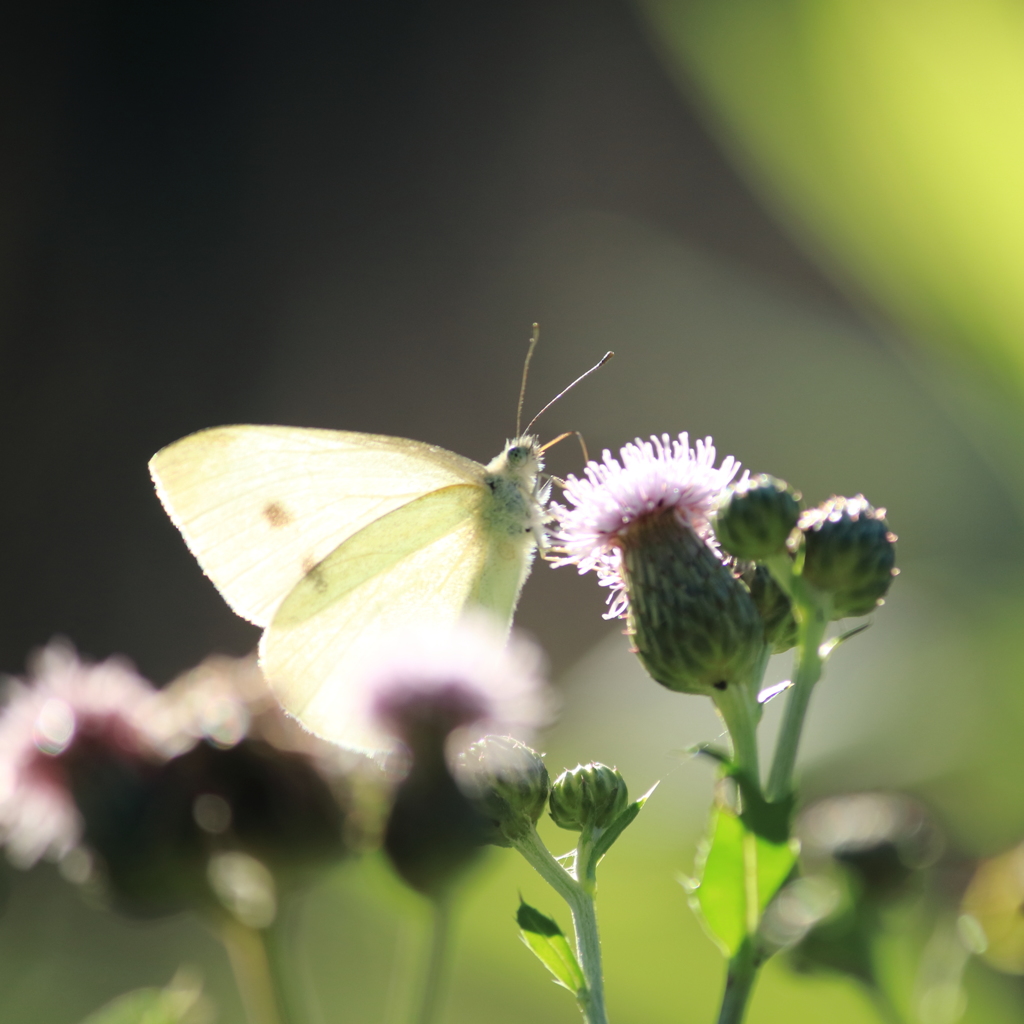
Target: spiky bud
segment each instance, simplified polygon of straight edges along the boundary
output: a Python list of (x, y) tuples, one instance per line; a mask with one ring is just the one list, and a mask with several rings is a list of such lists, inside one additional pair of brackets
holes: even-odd
[(653, 678), (671, 690), (713, 696), (730, 686), (749, 684), (764, 649), (764, 626), (750, 593), (707, 544), (672, 512), (642, 518), (621, 536), (622, 572), (629, 599), (628, 622), (636, 652)]
[(731, 485), (725, 493), (715, 513), (713, 524), (718, 541), (726, 552), (739, 559), (757, 561), (784, 550), (788, 538), (797, 524), (800, 514), (799, 495), (784, 482), (766, 474), (760, 474)]
[(474, 743), (459, 757), (456, 768), (456, 780), (487, 823), (487, 843), (507, 847), (526, 836), (537, 821), (547, 802), (550, 789), (549, 774), (540, 755), (525, 744), (511, 737), (490, 735)]
[(766, 567), (762, 565), (749, 565), (741, 577), (747, 585), (753, 600), (763, 621), (765, 642), (769, 645), (773, 654), (782, 653), (794, 647), (797, 641), (797, 625), (789, 598)]
[(628, 802), (628, 790), (625, 782), (618, 770), (596, 762), (563, 771), (552, 785), (550, 799), (550, 815), (560, 828), (575, 831), (607, 828), (625, 809)]
[(833, 603), (832, 619), (869, 614), (882, 600), (896, 574), (894, 543), (897, 537), (888, 530), (884, 509), (874, 509), (861, 494), (853, 498), (833, 497), (816, 508), (804, 512), (798, 525), (804, 536), (804, 557), (802, 573), (805, 580), (820, 591), (831, 594)]

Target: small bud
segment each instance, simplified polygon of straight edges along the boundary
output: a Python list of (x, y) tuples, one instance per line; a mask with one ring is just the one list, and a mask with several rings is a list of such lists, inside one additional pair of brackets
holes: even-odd
[(896, 538), (888, 529), (883, 509), (874, 509), (861, 494), (853, 498), (834, 497), (816, 508), (804, 512), (798, 524), (805, 538), (803, 576), (814, 588), (833, 595), (832, 619), (869, 614), (887, 593), (896, 572), (894, 545)]
[(742, 578), (748, 587), (752, 598), (764, 623), (764, 637), (773, 654), (782, 653), (794, 647), (797, 641), (797, 624), (793, 614), (791, 601), (764, 565), (750, 565), (743, 573)]
[(641, 519), (622, 535), (622, 572), (629, 598), (628, 622), (636, 651), (652, 678), (673, 691), (713, 696), (730, 686), (748, 684), (764, 651), (764, 625), (748, 590), (702, 539), (671, 512)]
[(456, 768), (456, 776), (460, 786), (488, 824), (487, 843), (507, 847), (526, 836), (537, 821), (547, 802), (550, 789), (549, 776), (541, 756), (525, 744), (511, 737), (490, 735), (471, 745), (467, 751), (459, 756)]
[(800, 516), (799, 495), (784, 482), (766, 474), (761, 474), (729, 486), (715, 514), (714, 527), (717, 539), (724, 550), (734, 557), (745, 560), (760, 560), (782, 551)]
[(596, 762), (563, 771), (552, 786), (550, 800), (550, 815), (560, 828), (575, 831), (607, 828), (626, 808), (628, 801), (627, 785), (618, 770)]

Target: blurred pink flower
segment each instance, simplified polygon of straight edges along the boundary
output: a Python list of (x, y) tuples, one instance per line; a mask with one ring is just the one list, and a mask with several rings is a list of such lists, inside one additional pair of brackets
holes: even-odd
[(75, 847), (82, 833), (82, 821), (72, 796), (66, 769), (66, 756), (83, 740), (100, 744), (122, 756), (146, 759), (159, 758), (157, 691), (126, 662), (115, 658), (96, 665), (83, 662), (67, 642), (55, 641), (34, 656), (29, 665), (29, 681), (9, 680), (9, 700), (0, 712), (0, 843), (6, 845), (9, 859), (17, 866), (29, 867), (45, 854), (58, 859)]
[(562, 554), (552, 565), (576, 565), (580, 573), (596, 571), (600, 585), (612, 588), (606, 618), (620, 617), (627, 609), (627, 598), (621, 572), (621, 538), (631, 525), (646, 516), (674, 510), (679, 521), (715, 548), (709, 517), (721, 493), (736, 477), (741, 465), (730, 455), (715, 469), (716, 450), (710, 436), (690, 447), (688, 433), (682, 432), (676, 440), (666, 435), (623, 445), (618, 460), (605, 450), (601, 461), (588, 461), (583, 478), (568, 476), (564, 493), (570, 507), (554, 504), (550, 507), (559, 524), (552, 536), (554, 548)]
[(455, 730), (475, 737), (490, 732), (526, 735), (551, 719), (552, 697), (543, 678), (544, 658), (538, 646), (517, 636), (508, 637), (491, 618), (483, 613), (468, 615), (449, 629), (428, 628), (407, 630), (382, 644), (376, 657), (369, 657), (352, 681), (349, 726), (350, 744), (368, 750), (392, 748), (396, 739), (407, 740), (417, 729), (424, 728), (447, 734)]

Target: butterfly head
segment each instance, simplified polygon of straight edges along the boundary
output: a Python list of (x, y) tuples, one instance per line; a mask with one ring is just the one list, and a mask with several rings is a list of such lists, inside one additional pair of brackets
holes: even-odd
[(518, 482), (532, 487), (543, 467), (543, 458), (541, 448), (536, 437), (531, 435), (522, 435), (506, 443), (505, 449), (487, 468), (492, 472), (514, 479)]

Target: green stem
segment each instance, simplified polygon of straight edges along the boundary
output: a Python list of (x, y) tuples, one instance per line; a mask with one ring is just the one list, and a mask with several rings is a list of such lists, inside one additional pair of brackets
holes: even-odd
[(451, 931), (450, 926), (451, 921), (450, 902), (448, 898), (442, 896), (432, 901), (432, 921), (429, 956), (418, 1010), (413, 1018), (414, 1024), (432, 1024), (437, 1018), (447, 974), (448, 958)]
[(717, 1024), (741, 1024), (756, 980), (758, 966), (754, 958), (749, 938), (729, 963), (724, 991)]
[(714, 694), (714, 702), (727, 726), (733, 746), (733, 756), (737, 765), (751, 784), (760, 790), (760, 770), (756, 730), (761, 708), (756, 702), (756, 694), (751, 689), (738, 683)]
[(266, 931), (264, 940), (271, 980), (277, 993), (281, 1024), (298, 1024), (309, 1016), (300, 1005), (297, 981), (293, 967), (292, 954), (299, 930), (299, 908), (297, 904), (279, 906), (278, 916)]
[(280, 1014), (280, 1001), (276, 991), (263, 933), (259, 930), (247, 927), (233, 917), (225, 916), (220, 923), (219, 934), (227, 952), (239, 993), (241, 997), (249, 1024), (284, 1024), (284, 1020)]
[(821, 676), (823, 664), (820, 649), (830, 617), (831, 607), (826, 596), (812, 591), (801, 577), (793, 574), (792, 564), (786, 555), (781, 559), (767, 561), (769, 568), (784, 590), (790, 595), (798, 627), (797, 654), (793, 685), (788, 696), (782, 726), (777, 742), (768, 781), (766, 796), (771, 803), (786, 799), (791, 793), (799, 743), (812, 691)]
[(607, 1024), (604, 1000), (600, 942), (594, 901), (593, 866), (590, 862), (590, 853), (593, 847), (592, 837), (582, 834), (577, 850), (576, 877), (570, 874), (552, 855), (535, 830), (531, 828), (530, 832), (516, 843), (516, 847), (523, 856), (567, 903), (572, 914), (577, 955), (586, 983), (586, 991), (577, 998), (586, 1024)]

